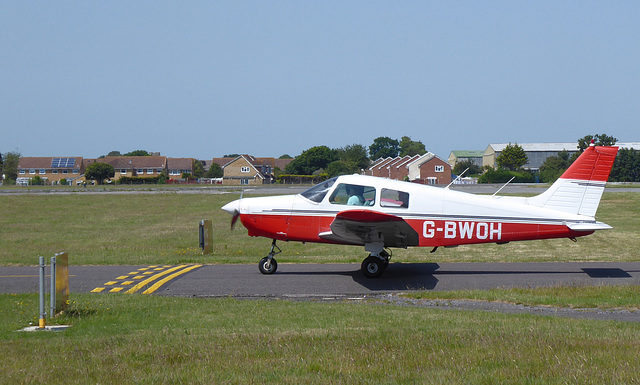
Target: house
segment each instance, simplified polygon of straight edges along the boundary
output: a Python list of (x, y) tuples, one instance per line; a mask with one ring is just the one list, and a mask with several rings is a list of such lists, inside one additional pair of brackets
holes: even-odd
[(407, 165), (408, 171), (408, 177), (411, 182), (433, 185), (447, 185), (451, 183), (452, 177), (452, 167), (448, 162), (436, 155), (430, 152), (421, 156)]
[(90, 162), (106, 163), (112, 165), (114, 168), (115, 174), (112, 180), (118, 180), (124, 177), (159, 177), (162, 172), (167, 169), (167, 158), (164, 156), (106, 156), (108, 157), (92, 160)]
[(70, 183), (74, 182), (79, 183), (83, 182), (84, 164), (82, 157), (20, 157), (17, 168), (18, 176), (16, 180), (16, 184), (21, 185), (28, 185), (30, 180), (37, 176), (44, 180), (46, 184), (59, 184), (63, 178)]
[(188, 174), (193, 175), (193, 167), (195, 160), (194, 158), (167, 158), (167, 165), (168, 175), (170, 179), (181, 179), (183, 174)]
[(228, 185), (257, 185), (273, 183), (275, 179), (273, 175), (274, 165), (274, 158), (256, 158), (249, 155), (240, 155), (222, 166), (223, 172), (223, 184)]
[[(578, 146), (577, 142), (571, 142), (569, 143), (516, 143), (523, 149), (527, 156), (528, 162), (522, 167), (525, 169), (534, 170), (538, 170), (547, 158), (554, 156), (563, 151), (567, 151), (571, 155), (578, 152)], [(508, 143), (499, 143), (495, 144), (489, 144), (483, 155), (483, 166), (489, 166), (493, 168), (497, 168), (497, 158), (508, 145)]]
[(405, 180), (408, 176), (409, 172), (408, 171), (407, 165), (420, 157), (420, 155), (416, 155), (414, 156), (408, 156), (392, 158), (387, 158), (374, 162), (374, 165), (369, 168), (367, 174), (375, 176), (398, 180)]
[(436, 185), (451, 183), (451, 165), (446, 161), (431, 152), (423, 155), (408, 156), (391, 158), (382, 158), (375, 161), (364, 174), (398, 180), (407, 180), (412, 182)]
[(483, 159), (484, 151), (479, 150), (475, 151), (454, 150), (450, 154), (448, 159), (448, 163), (454, 167), (455, 167), (458, 162), (462, 162), (471, 161), (475, 165), (479, 166), (481, 169), (483, 166)]

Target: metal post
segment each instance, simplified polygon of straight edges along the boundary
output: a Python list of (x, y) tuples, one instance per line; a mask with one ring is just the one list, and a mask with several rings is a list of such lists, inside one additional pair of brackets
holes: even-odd
[(51, 272), (50, 276), (51, 278), (50, 286), (50, 318), (53, 318), (55, 316), (56, 306), (56, 256), (51, 257)]
[(45, 294), (45, 269), (46, 265), (45, 264), (44, 257), (40, 256), (39, 259), (39, 314), (40, 312), (39, 326), (42, 330), (46, 325)]

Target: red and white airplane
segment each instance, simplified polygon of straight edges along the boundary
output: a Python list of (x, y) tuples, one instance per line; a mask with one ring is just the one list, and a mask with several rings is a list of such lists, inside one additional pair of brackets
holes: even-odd
[(390, 259), (389, 248), (430, 247), (435, 251), (439, 247), (452, 247), (465, 244), (494, 243), (501, 244), (516, 241), (555, 238), (575, 238), (591, 234), (596, 230), (611, 229), (609, 225), (595, 220), (595, 215), (618, 150), (618, 147), (597, 147), (592, 143), (549, 189), (537, 196), (522, 197), (478, 195), (441, 188), (363, 175), (346, 175), (327, 180), (298, 195), (244, 198), (226, 204), (222, 209), (233, 215), (232, 226), (239, 217), (249, 234), (273, 239), (270, 253), (258, 263), (262, 274), (274, 274), (278, 266), (274, 257), (280, 250), (275, 241), (289, 241), (360, 245), (370, 254), (362, 263), (362, 273), (368, 277), (377, 277), (385, 271)]

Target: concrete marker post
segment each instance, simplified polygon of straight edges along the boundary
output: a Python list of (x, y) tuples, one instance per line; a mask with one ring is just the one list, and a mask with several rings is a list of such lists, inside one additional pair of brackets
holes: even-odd
[(50, 270), (51, 268), (50, 278), (51, 282), (50, 283), (50, 318), (55, 317), (56, 311), (56, 256), (51, 257), (51, 263)]

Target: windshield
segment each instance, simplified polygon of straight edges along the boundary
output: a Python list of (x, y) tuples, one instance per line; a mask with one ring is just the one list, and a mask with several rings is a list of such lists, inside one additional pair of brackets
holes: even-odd
[(337, 178), (332, 178), (317, 185), (301, 193), (302, 196), (314, 202), (319, 203), (321, 202), (335, 182)]

